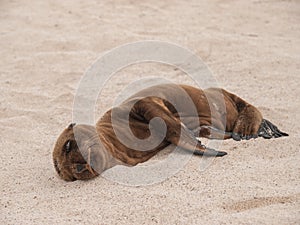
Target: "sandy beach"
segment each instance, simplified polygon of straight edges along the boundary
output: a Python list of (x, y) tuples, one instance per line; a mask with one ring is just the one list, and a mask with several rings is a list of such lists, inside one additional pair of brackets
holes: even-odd
[[(300, 224), (300, 100), (300, 1), (293, 0), (194, 1), (138, 1), (134, 0), (114, 1), (70, 1), (30, 1), (2, 0), (0, 4), (0, 66), (1, 87), (0, 115), (1, 171), (0, 224), (241, 224)], [(153, 185), (133, 187), (119, 184), (100, 176), (90, 181), (65, 182), (58, 177), (52, 164), (52, 151), (58, 135), (72, 120), (73, 101), (79, 84), (85, 72), (100, 55), (120, 45), (143, 40), (158, 40), (172, 43), (191, 50), (206, 63), (218, 85), (236, 94), (257, 107), (264, 116), (290, 135), (289, 137), (267, 140), (261, 138), (254, 140), (237, 142), (233, 140), (224, 141), (221, 148), (229, 155), (214, 160), (206, 170), (199, 171), (200, 156), (193, 156), (179, 172), (162, 182)], [(119, 71), (106, 84), (97, 101), (95, 117), (99, 118), (113, 103), (119, 92), (136, 80), (149, 76), (164, 77), (172, 82), (193, 84), (187, 75), (174, 67), (155, 63), (146, 63), (131, 66)]]

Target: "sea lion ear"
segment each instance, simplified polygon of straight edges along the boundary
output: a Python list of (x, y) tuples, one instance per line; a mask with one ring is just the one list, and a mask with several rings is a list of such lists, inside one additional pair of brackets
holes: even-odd
[(70, 130), (76, 125), (76, 123), (72, 123), (66, 128)]

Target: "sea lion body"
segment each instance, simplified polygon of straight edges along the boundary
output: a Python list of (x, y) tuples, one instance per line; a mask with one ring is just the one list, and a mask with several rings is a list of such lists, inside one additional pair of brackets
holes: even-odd
[[(185, 85), (166, 84), (151, 87), (143, 90), (132, 96), (120, 105), (107, 112), (104, 115), (96, 124), (97, 133), (110, 138), (102, 139), (103, 143), (107, 140), (115, 146), (106, 148), (113, 154), (113, 156), (130, 165), (134, 165), (146, 161), (162, 149), (171, 143), (178, 145), (181, 132), (186, 132), (186, 145), (181, 147), (188, 149), (193, 149), (193, 146), (189, 146), (190, 142), (196, 141), (195, 137), (220, 138), (230, 138), (230, 135), (224, 135), (224, 132), (234, 132), (242, 134), (244, 136), (256, 135), (257, 131), (262, 120), (262, 115), (257, 109), (240, 98), (222, 89), (214, 88), (203, 90)], [(116, 135), (116, 130), (123, 134), (123, 140), (132, 138), (128, 132), (124, 131), (124, 122), (129, 111), (130, 115), (129, 119), (132, 131), (137, 138), (144, 139), (150, 135), (149, 125), (149, 121), (155, 117), (162, 118), (166, 123), (168, 127), (166, 137), (163, 142), (155, 148), (149, 151), (140, 151), (129, 148), (122, 143)], [(118, 115), (114, 121), (115, 127), (112, 126), (112, 110)], [(206, 149), (198, 145), (195, 149), (202, 152)], [(243, 117), (238, 117), (244, 110), (248, 110)], [(190, 114), (194, 106), (197, 112)], [(210, 108), (215, 108), (216, 112), (212, 114)], [(135, 147), (142, 150), (143, 146)], [(136, 104), (130, 104), (133, 100)], [(213, 124), (214, 130), (210, 129)], [(213, 104), (211, 107), (209, 101)], [(221, 132), (212, 132), (215, 130)], [(193, 133), (192, 135), (187, 130)]]
[[(211, 88), (204, 90), (185, 85), (165, 84), (151, 87), (138, 92), (119, 105), (106, 112), (98, 121), (95, 127), (84, 125), (70, 126), (61, 134), (56, 143), (53, 154), (55, 167), (60, 176), (65, 180), (88, 179), (96, 176), (105, 170), (119, 164), (132, 166), (146, 161), (170, 144), (178, 145), (184, 150), (191, 151), (195, 154), (201, 155), (222, 156), (227, 153), (207, 148), (200, 143), (199, 137), (224, 139), (233, 138), (237, 140), (255, 138), (261, 136), (266, 138), (284, 136), (288, 135), (278, 130), (276, 126), (264, 119), (258, 109), (237, 96), (223, 89)], [(158, 145), (145, 151), (146, 142), (135, 143), (132, 135), (140, 140), (151, 138), (162, 140)], [(167, 133), (163, 134), (159, 123), (152, 126), (150, 121), (158, 117), (163, 119)], [(126, 123), (132, 132), (128, 132)], [(124, 140), (130, 143), (124, 144)]]

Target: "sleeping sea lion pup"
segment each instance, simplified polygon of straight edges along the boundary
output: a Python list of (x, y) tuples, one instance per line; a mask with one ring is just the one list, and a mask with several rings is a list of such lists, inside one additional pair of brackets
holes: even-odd
[[(260, 137), (267, 138), (276, 138), (289, 135), (280, 130), (268, 120), (264, 119), (258, 109), (237, 96), (223, 89), (213, 88), (203, 90), (185, 85), (165, 84), (150, 87), (135, 94), (118, 106), (106, 112), (99, 120), (95, 126), (70, 124), (59, 137), (54, 147), (53, 158), (55, 168), (61, 178), (68, 181), (89, 179), (97, 176), (106, 170), (116, 165), (125, 165), (132, 166), (146, 161), (170, 144), (178, 145), (184, 151), (190, 151), (197, 155), (214, 156), (221, 157), (228, 153), (208, 148), (200, 143), (199, 137), (219, 139), (227, 139), (232, 138), (237, 141)], [(133, 135), (137, 138), (142, 140), (152, 136), (156, 138), (162, 138), (160, 144), (147, 151), (143, 150), (144, 146), (133, 143), (129, 146), (120, 141), (116, 133), (122, 134), (122, 140), (133, 141), (130, 132), (125, 131), (128, 124)], [(160, 127), (153, 127), (149, 126), (150, 121), (158, 116), (165, 122), (166, 133), (162, 135)], [(192, 102), (197, 115), (191, 114), (192, 107), (188, 103), (187, 96)], [(212, 114), (211, 110), (215, 110)]]

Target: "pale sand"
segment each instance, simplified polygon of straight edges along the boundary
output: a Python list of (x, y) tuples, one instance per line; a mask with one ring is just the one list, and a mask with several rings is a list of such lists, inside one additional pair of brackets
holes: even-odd
[[(0, 104), (1, 144), (1, 195), (0, 224), (300, 224), (300, 158), (299, 153), (300, 121), (300, 63), (299, 59), (300, 47), (300, 1), (259, 1), (151, 1), (121, 1), (117, 2), (93, 1), (0, 1), (0, 52), (1, 100)], [(73, 98), (83, 73), (100, 54), (122, 44), (147, 39), (152, 39), (172, 42), (192, 50), (206, 62), (221, 86), (235, 93), (257, 106), (268, 119), (290, 134), (287, 138), (272, 140), (261, 139), (239, 142), (231, 140), (224, 142), (222, 149), (228, 152), (227, 156), (216, 159), (210, 167), (202, 173), (198, 169), (201, 158), (194, 156), (180, 172), (163, 182), (152, 186), (138, 187), (123, 186), (100, 177), (87, 182), (79, 181), (68, 183), (58, 178), (52, 165), (52, 148), (60, 131), (71, 122)], [(134, 66), (118, 73), (119, 78), (110, 82), (99, 101), (98, 109), (99, 115), (111, 105), (118, 92), (130, 82), (140, 76), (165, 74), (168, 79), (178, 83), (186, 82), (186, 76), (170, 67), (151, 64)]]

